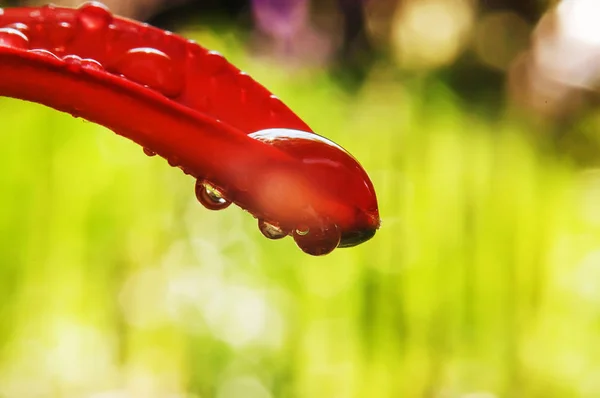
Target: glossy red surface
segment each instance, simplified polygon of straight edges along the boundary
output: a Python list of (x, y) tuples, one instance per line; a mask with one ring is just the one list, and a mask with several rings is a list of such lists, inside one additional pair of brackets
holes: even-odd
[[(48, 6), (4, 9), (0, 13), (0, 76), (0, 95), (36, 102), (103, 125), (141, 145), (148, 155), (158, 154), (200, 181), (210, 182), (226, 199), (246, 209), (262, 222), (289, 232), (304, 251), (311, 254), (326, 254), (338, 246), (352, 246), (370, 238), (380, 225), (375, 193), (369, 177), (356, 160), (339, 146), (313, 133), (307, 125), (278, 99), (253, 79), (232, 65), (223, 57), (179, 36), (133, 21), (114, 16), (101, 4), (92, 2), (75, 9)], [(199, 195), (202, 202), (210, 205), (210, 197)]]

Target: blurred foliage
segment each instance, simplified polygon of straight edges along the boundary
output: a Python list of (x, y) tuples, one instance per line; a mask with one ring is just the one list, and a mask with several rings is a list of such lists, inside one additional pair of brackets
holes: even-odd
[[(600, 309), (600, 171), (583, 170), (556, 145), (548, 145), (544, 135), (553, 125), (484, 106), (476, 110), (458, 97), (444, 77), (407, 77), (385, 62), (374, 64), (363, 84), (352, 95), (326, 72), (284, 69), (278, 63), (248, 55), (235, 32), (223, 27), (183, 33), (212, 49), (219, 50), (276, 93), (316, 130), (349, 149), (369, 171), (378, 193), (383, 224), (375, 239), (356, 248), (339, 250), (321, 259), (303, 255), (290, 239), (270, 242), (262, 237), (253, 218), (236, 207), (209, 213), (194, 200), (192, 180), (159, 158), (147, 158), (140, 148), (103, 128), (37, 105), (1, 98), (0, 113), (4, 133), (0, 153), (2, 195), (0, 201), (0, 398), (66, 397), (115, 398), (422, 397), (450, 398), (569, 397), (599, 397), (600, 346), (598, 339)], [(600, 118), (589, 116), (570, 126), (598, 144)]]

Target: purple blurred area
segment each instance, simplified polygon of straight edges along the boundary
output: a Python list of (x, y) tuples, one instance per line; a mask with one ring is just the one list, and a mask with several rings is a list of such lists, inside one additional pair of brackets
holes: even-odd
[(277, 38), (286, 39), (291, 39), (305, 28), (309, 20), (309, 2), (306, 0), (251, 0), (253, 15), (257, 28), (265, 33)]

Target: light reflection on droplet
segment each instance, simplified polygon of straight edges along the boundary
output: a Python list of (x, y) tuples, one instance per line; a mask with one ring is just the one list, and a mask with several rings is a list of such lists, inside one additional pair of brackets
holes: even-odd
[(141, 47), (132, 49), (126, 52), (115, 66), (116, 71), (130, 80), (153, 89), (163, 94), (168, 97), (175, 97), (182, 93), (184, 82), (182, 72), (177, 67), (174, 61), (166, 54), (160, 50), (148, 47)]
[(197, 180), (195, 187), (195, 191), (197, 199), (203, 206), (210, 210), (222, 210), (230, 206), (231, 202), (224, 198), (221, 192), (214, 187), (208, 182)]
[(273, 239), (274, 240), (283, 238), (289, 235), (283, 229), (276, 225), (270, 223), (263, 220), (259, 220), (258, 223), (259, 229), (263, 235), (269, 239)]
[(113, 22), (113, 16), (108, 8), (102, 3), (94, 1), (89, 1), (80, 6), (78, 13), (78, 23), (81, 28), (88, 31), (101, 31), (107, 28)]
[(0, 28), (0, 47), (8, 47), (20, 49), (25, 49), (29, 48), (29, 41), (27, 36), (19, 30), (12, 28)]

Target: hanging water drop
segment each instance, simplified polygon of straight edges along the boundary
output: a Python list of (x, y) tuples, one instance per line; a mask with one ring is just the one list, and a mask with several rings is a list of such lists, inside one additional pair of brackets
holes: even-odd
[(12, 28), (0, 28), (0, 47), (7, 47), (19, 49), (29, 49), (29, 40), (27, 36), (19, 30)]
[(269, 239), (277, 240), (286, 237), (288, 234), (282, 228), (278, 226), (259, 219), (258, 222), (259, 229), (263, 235)]
[(304, 227), (295, 230), (293, 234), (293, 238), (300, 249), (306, 253), (315, 256), (325, 255), (331, 252), (339, 245), (341, 238), (341, 233), (337, 225), (334, 224), (330, 226), (314, 227), (309, 229)]
[(145, 147), (144, 146), (143, 151), (147, 156), (151, 157), (156, 156), (156, 153), (149, 149)]
[(104, 31), (113, 21), (113, 16), (108, 8), (103, 3), (93, 1), (82, 4), (79, 8), (77, 19), (79, 26), (85, 30), (94, 32), (97, 31)]
[(196, 196), (199, 202), (205, 207), (210, 210), (221, 210), (226, 208), (232, 203), (224, 198), (222, 194), (218, 190), (208, 183), (203, 181), (198, 180), (196, 183), (195, 190)]
[(178, 157), (174, 156), (167, 158), (167, 160), (168, 164), (172, 167), (179, 167), (180, 165), (180, 160)]
[(184, 84), (182, 73), (178, 69), (173, 61), (168, 55), (161, 51), (153, 48), (144, 47), (131, 49), (115, 64), (114, 69), (128, 79), (156, 90), (168, 97), (176, 97), (181, 94)]

